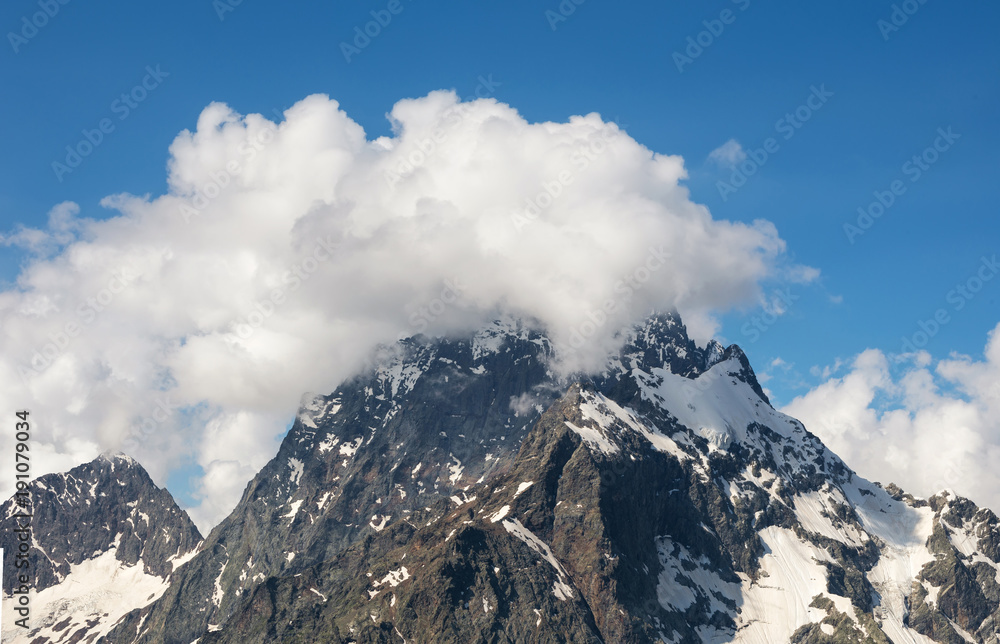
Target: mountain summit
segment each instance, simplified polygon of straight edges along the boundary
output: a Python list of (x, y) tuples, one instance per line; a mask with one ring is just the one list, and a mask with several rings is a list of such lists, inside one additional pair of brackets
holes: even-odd
[[(0, 507), (0, 545), (10, 558), (4, 567), (3, 586), (4, 599), (3, 642), (42, 644), (49, 642), (92, 642), (109, 631), (122, 615), (148, 603), (163, 593), (175, 568), (192, 556), (202, 537), (186, 513), (177, 506), (169, 492), (156, 486), (141, 465), (126, 455), (108, 453), (63, 474), (47, 474), (29, 483), (32, 538), (28, 568), (16, 569), (12, 562), (12, 553), (18, 552), (17, 514), (25, 513), (13, 497)], [(9, 598), (20, 583), (16, 576), (27, 573), (29, 577), (32, 629), (16, 628)]]

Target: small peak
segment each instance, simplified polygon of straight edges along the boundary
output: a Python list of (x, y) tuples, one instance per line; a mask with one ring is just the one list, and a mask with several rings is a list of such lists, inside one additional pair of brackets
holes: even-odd
[(100, 454), (97, 460), (103, 460), (112, 463), (124, 463), (129, 466), (133, 466), (137, 464), (136, 460), (121, 451), (113, 450), (109, 450)]
[(742, 366), (738, 377), (749, 385), (760, 398), (769, 405), (771, 404), (759, 383), (747, 357), (743, 350), (736, 343), (726, 348), (720, 362), (731, 359), (736, 361)]
[(705, 368), (706, 370), (724, 359), (725, 349), (719, 342), (712, 338), (707, 344), (704, 351), (705, 359)]

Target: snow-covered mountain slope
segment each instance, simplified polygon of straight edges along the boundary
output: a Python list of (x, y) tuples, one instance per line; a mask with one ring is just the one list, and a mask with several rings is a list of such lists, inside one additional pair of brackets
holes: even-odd
[(923, 501), (863, 480), (797, 421), (772, 409), (740, 347), (694, 346), (676, 315), (658, 315), (623, 337), (623, 347), (602, 373), (562, 383), (548, 371), (549, 342), (520, 324), (499, 323), (466, 340), (411, 340), (329, 396), (310, 398), (275, 458), (249, 486), (235, 512), (207, 538), (205, 547), (177, 576), (162, 598), (126, 617), (108, 639), (117, 642), (366, 642), (895, 642), (997, 642), (999, 540), (996, 516), (948, 493)]
[[(157, 488), (142, 467), (125, 455), (104, 455), (67, 473), (44, 475), (29, 484), (32, 537), (28, 568), (16, 569), (9, 560), (4, 567), (3, 642), (42, 644), (50, 642), (93, 642), (106, 634), (123, 615), (156, 599), (166, 590), (172, 570), (192, 556), (201, 538), (196, 528), (166, 490)], [(16, 525), (27, 522), (14, 516), (25, 513), (13, 497), (0, 507), (0, 536), (6, 557), (17, 551)], [(17, 627), (11, 595), (18, 582), (14, 573), (30, 575), (31, 629)]]

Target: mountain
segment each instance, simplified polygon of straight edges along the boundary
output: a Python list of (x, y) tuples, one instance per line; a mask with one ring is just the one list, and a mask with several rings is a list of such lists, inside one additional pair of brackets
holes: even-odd
[[(12, 643), (93, 642), (108, 632), (121, 616), (152, 601), (164, 592), (174, 569), (193, 554), (202, 537), (185, 512), (178, 507), (167, 490), (156, 487), (144, 469), (128, 456), (105, 454), (64, 474), (47, 474), (29, 483), (32, 537), (27, 569), (15, 569), (12, 556), (18, 549), (17, 527), (25, 521), (14, 516), (25, 512), (13, 496), (0, 507), (0, 544), (7, 558), (3, 570), (3, 641)], [(16, 627), (11, 597), (19, 582), (17, 575), (27, 573), (30, 579), (31, 631)]]
[[(748, 420), (741, 444), (676, 426), (670, 435), (586, 385), (576, 385), (543, 415), (525, 441), (511, 470), (487, 483), (471, 487), (460, 502), (440, 502), (363, 540), (337, 557), (296, 574), (269, 579), (241, 601), (223, 627), (204, 635), (199, 644), (230, 642), (797, 642), (996, 642), (997, 517), (963, 499), (944, 494), (924, 503), (859, 479), (798, 424), (755, 401), (734, 359), (720, 363), (707, 399), (722, 399), (730, 431)], [(690, 413), (698, 413), (700, 399), (692, 392)], [(720, 385), (740, 392), (726, 400)]]
[(308, 397), (274, 459), (249, 483), (238, 506), (207, 538), (193, 558), (175, 571), (163, 596), (123, 617), (105, 640), (118, 643), (313, 642), (485, 642), (858, 643), (1000, 642), (1000, 532), (996, 515), (948, 492), (925, 501), (862, 479), (797, 421), (773, 409), (740, 347), (695, 346), (677, 315), (659, 314), (623, 334), (621, 350), (596, 374), (565, 379), (549, 370), (554, 351), (547, 338), (519, 321), (501, 320), (466, 338), (411, 338), (383, 351), (371, 367), (329, 395)]
[[(466, 339), (411, 338), (381, 352), (371, 369), (345, 383), (330, 395), (308, 399), (273, 460), (251, 481), (235, 511), (208, 535), (200, 553), (180, 572), (181, 578), (155, 605), (134, 614), (114, 633), (115, 641), (133, 641), (140, 623), (153, 628), (139, 641), (188, 643), (224, 622), (241, 597), (269, 577), (294, 573), (330, 559), (347, 547), (437, 500), (462, 496), (463, 490), (509, 469), (525, 436), (546, 408), (565, 390), (566, 384), (548, 369), (553, 350), (549, 340), (520, 321), (507, 319), (495, 322)], [(623, 337), (624, 347), (608, 369), (621, 373), (627, 361), (665, 363), (686, 374), (698, 373), (706, 367), (706, 352), (689, 340), (678, 317), (663, 314)]]

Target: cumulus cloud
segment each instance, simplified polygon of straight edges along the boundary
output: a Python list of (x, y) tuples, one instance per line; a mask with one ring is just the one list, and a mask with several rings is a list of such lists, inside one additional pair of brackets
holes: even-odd
[(76, 218), (79, 213), (79, 206), (72, 202), (63, 202), (50, 210), (48, 218), (48, 225), (45, 230), (35, 229), (21, 225), (13, 232), (9, 234), (0, 234), (0, 242), (7, 246), (20, 247), (37, 256), (45, 256), (53, 253), (62, 246), (75, 240), (79, 231), (83, 228), (83, 223)]
[(159, 196), (114, 195), (101, 202), (115, 214), (105, 219), (80, 219), (75, 203), (55, 206), (47, 230), (20, 229), (4, 239), (38, 251), (13, 288), (0, 294), (0, 315), (5, 331), (0, 352), (0, 391), (7, 408), (27, 407), (34, 413), (37, 474), (87, 460), (103, 449), (127, 448), (161, 482), (187, 458), (205, 470), (194, 492), (204, 502), (192, 512), (202, 529), (214, 524), (234, 505), (245, 483), (270, 456), (303, 391), (329, 392), (362, 364), (373, 347), (415, 333), (442, 334), (469, 330), (504, 312), (537, 321), (564, 350), (559, 367), (568, 370), (593, 368), (614, 345), (614, 331), (656, 309), (680, 309), (696, 337), (707, 339), (716, 330), (716, 312), (758, 301), (765, 279), (808, 275), (810, 270), (788, 264), (779, 234), (767, 220), (746, 224), (716, 220), (689, 197), (682, 158), (652, 152), (594, 113), (561, 123), (529, 123), (510, 107), (490, 99), (461, 104), (453, 92), (435, 92), (423, 98), (399, 101), (391, 111), (392, 136), (371, 139), (327, 96), (310, 96), (286, 111), (280, 123), (213, 103), (201, 113), (194, 131), (183, 131), (171, 145), (167, 193)]
[(917, 496), (928, 496), (949, 488), (987, 507), (1000, 508), (1000, 474), (995, 466), (1000, 460), (1000, 324), (990, 334), (982, 360), (956, 355), (936, 362), (925, 352), (890, 357), (877, 350), (868, 350), (855, 357), (845, 376), (832, 378), (787, 405), (782, 411), (800, 419), (862, 476), (885, 483), (894, 482)]
[(725, 143), (714, 150), (709, 155), (709, 159), (714, 162), (719, 166), (729, 168), (734, 167), (746, 159), (747, 156), (741, 144), (734, 139), (730, 139)]

